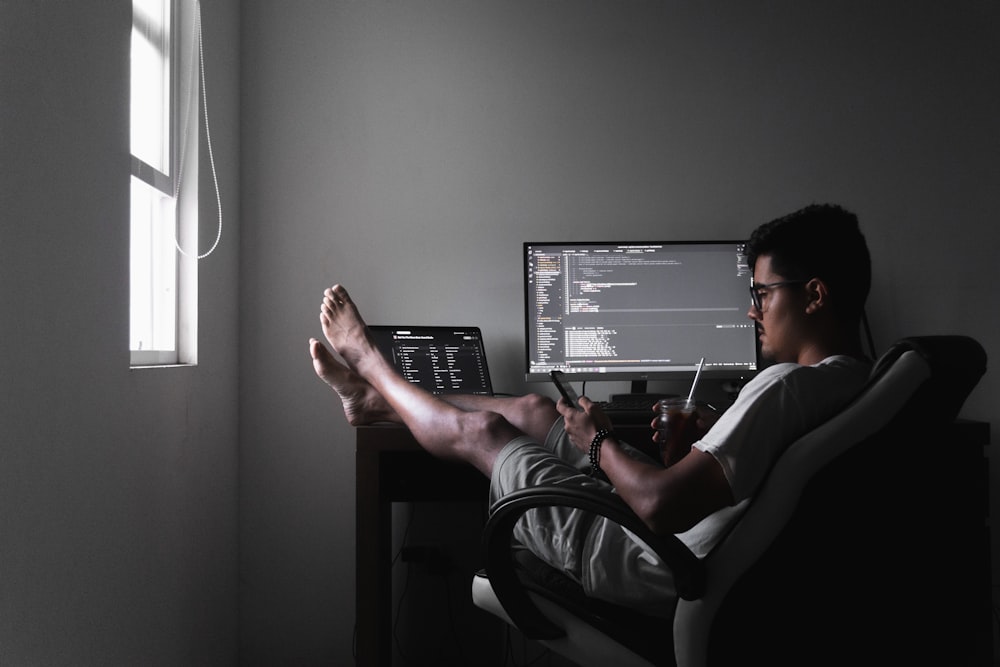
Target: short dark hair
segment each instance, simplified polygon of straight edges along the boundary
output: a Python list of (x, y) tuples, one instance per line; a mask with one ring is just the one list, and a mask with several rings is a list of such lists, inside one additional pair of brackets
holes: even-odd
[(786, 280), (823, 279), (829, 290), (831, 305), (844, 317), (861, 318), (871, 283), (871, 259), (865, 239), (860, 230), (857, 216), (839, 206), (830, 204), (814, 204), (764, 224), (753, 231), (746, 247), (748, 263), (752, 272), (758, 257), (765, 255), (770, 256), (772, 269)]

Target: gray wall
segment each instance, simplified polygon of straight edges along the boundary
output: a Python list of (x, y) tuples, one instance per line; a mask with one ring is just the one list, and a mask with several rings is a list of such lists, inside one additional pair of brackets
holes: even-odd
[[(0, 665), (235, 665), (237, 653), (237, 418), (238, 96), (238, 16), (232, 0), (211, 0), (204, 10), (210, 106), (218, 116), (213, 132), (223, 200), (231, 222), (219, 250), (201, 265), (200, 365), (194, 368), (130, 371), (128, 346), (129, 178), (128, 113), (130, 2), (0, 1), (0, 383)], [(203, 249), (214, 240), (215, 200), (205, 197)], [(203, 162), (201, 188), (210, 193), (209, 168)]]
[[(499, 389), (522, 392), (520, 245), (523, 240), (742, 237), (756, 224), (811, 202), (837, 201), (860, 214), (874, 256), (877, 276), (870, 307), (876, 341), (883, 347), (902, 335), (951, 332), (969, 333), (1000, 355), (1000, 326), (994, 277), (1000, 173), (1000, 4), (983, 2), (714, 3), (547, 1), (282, 2), (248, 0), (242, 4), (243, 232), (241, 259), (241, 644), (247, 664), (267, 664), (291, 655), (305, 663), (348, 664), (353, 620), (354, 438), (329, 392), (312, 376), (305, 340), (318, 333), (318, 305), (323, 287), (342, 281), (355, 294), (370, 322), (468, 322), (483, 326)], [(997, 424), (997, 375), (988, 375), (967, 404), (965, 415)], [(597, 396), (609, 387), (587, 386)]]

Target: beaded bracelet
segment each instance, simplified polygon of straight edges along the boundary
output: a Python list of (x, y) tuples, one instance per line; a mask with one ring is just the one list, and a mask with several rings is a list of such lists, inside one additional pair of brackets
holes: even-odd
[(597, 477), (599, 475), (604, 473), (600, 468), (600, 448), (604, 440), (614, 435), (612, 431), (608, 429), (599, 429), (595, 435), (591, 443), (589, 453), (589, 458), (591, 466), (591, 476)]

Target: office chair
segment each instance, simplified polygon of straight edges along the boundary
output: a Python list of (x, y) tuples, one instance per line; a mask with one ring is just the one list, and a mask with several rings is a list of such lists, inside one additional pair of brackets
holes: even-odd
[[(519, 490), (496, 502), (483, 534), (486, 568), (473, 582), (474, 603), (515, 625), (525, 635), (582, 665), (673, 665), (684, 667), (757, 664), (897, 664), (909, 658), (920, 664), (969, 664), (978, 632), (968, 619), (977, 612), (976, 573), (989, 564), (974, 555), (983, 549), (983, 468), (971, 477), (952, 450), (955, 416), (985, 370), (986, 353), (975, 340), (962, 336), (931, 336), (901, 339), (875, 363), (867, 386), (843, 411), (788, 446), (727, 536), (700, 561), (676, 537), (653, 535), (616, 494), (552, 487)], [(530, 508), (558, 504), (592, 511), (616, 521), (642, 539), (674, 571), (679, 596), (672, 617), (656, 618), (585, 596), (577, 584), (521, 549), (510, 549), (510, 534), (518, 518)]]

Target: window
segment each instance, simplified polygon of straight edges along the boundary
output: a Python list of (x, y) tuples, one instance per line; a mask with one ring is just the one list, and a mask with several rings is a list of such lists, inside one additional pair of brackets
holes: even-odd
[(186, 241), (197, 243), (198, 128), (197, 123), (199, 77), (195, 38), (198, 30), (177, 29), (181, 26), (196, 26), (196, 6), (182, 0), (133, 0), (131, 55), (130, 131), (131, 159), (130, 334), (131, 366), (196, 363), (197, 260), (181, 250)]

